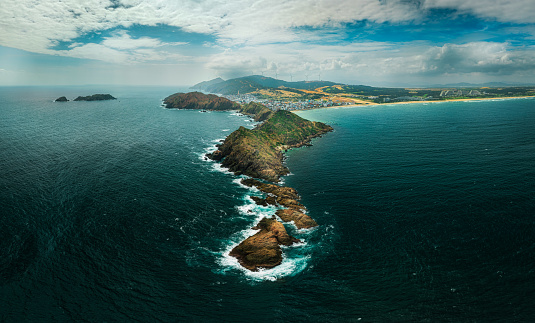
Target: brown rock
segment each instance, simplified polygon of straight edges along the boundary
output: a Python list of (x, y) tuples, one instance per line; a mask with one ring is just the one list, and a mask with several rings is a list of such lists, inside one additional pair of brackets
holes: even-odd
[(249, 187), (254, 187), (258, 188), (262, 192), (271, 194), (275, 195), (279, 197), (287, 198), (296, 200), (300, 199), (300, 198), (295, 189), (288, 187), (279, 186), (274, 184), (267, 184), (251, 178), (247, 179), (243, 179), (241, 183)]
[(276, 215), (280, 217), (284, 222), (289, 222), (293, 221), (297, 228), (299, 229), (316, 227), (318, 225), (312, 218), (305, 214), (301, 212), (291, 209), (281, 209), (276, 212)]
[(266, 200), (266, 199), (261, 198), (256, 196), (251, 196), (251, 198), (257, 205), (264, 206), (268, 206), (268, 204)]
[(298, 210), (306, 211), (306, 208), (296, 200), (294, 199), (279, 197), (277, 200), (278, 204), (280, 204), (280, 205), (291, 209)]
[(300, 241), (288, 235), (282, 223), (279, 222), (274, 218), (263, 218), (254, 229), (260, 229), (260, 231), (243, 241), (230, 252), (231, 256), (236, 257), (242, 266), (252, 271), (256, 271), (259, 268), (271, 268), (279, 265), (282, 261), (282, 251), (280, 245), (289, 245)]

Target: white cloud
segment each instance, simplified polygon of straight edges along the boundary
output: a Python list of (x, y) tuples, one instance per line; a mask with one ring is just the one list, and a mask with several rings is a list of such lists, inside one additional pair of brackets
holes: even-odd
[[(460, 14), (470, 14), (486, 19), (506, 22), (528, 24), (535, 23), (535, 0), (529, 0), (265, 0), (185, 0), (181, 1), (169, 0), (3, 0), (0, 9), (0, 45), (38, 53), (67, 56), (125, 64), (168, 61), (183, 62), (195, 60), (191, 56), (180, 54), (180, 46), (185, 44), (181, 38), (172, 43), (149, 37), (134, 38), (126, 31), (117, 33), (96, 43), (72, 43), (64, 50), (52, 50), (53, 46), (61, 42), (69, 42), (90, 33), (135, 25), (156, 26), (161, 24), (180, 28), (184, 31), (213, 35), (217, 41), (206, 46), (210, 51), (219, 50), (220, 54), (195, 58), (196, 62), (207, 61), (207, 67), (226, 77), (267, 71), (274, 73), (318, 73), (375, 79), (392, 75), (442, 75), (446, 73), (489, 73), (493, 74), (524, 73), (523, 69), (533, 71), (532, 49), (526, 48), (515, 50), (505, 43), (469, 43), (460, 45), (450, 44), (437, 47), (419, 43), (358, 42), (348, 43), (339, 32), (347, 23), (362, 22), (401, 24), (425, 21), (425, 16), (431, 9), (450, 9)], [(532, 25), (515, 27), (519, 33), (528, 32), (527, 39), (535, 34)]]
[(152, 47), (152, 48), (161, 46), (163, 44), (157, 39), (146, 37), (139, 38), (137, 39), (133, 39), (128, 35), (126, 31), (122, 31), (113, 37), (109, 37), (104, 39), (101, 44), (104, 46), (120, 50), (125, 50), (138, 48), (143, 47)]
[[(263, 72), (271, 76), (278, 75), (288, 80), (292, 74), (294, 80), (303, 79), (307, 76), (316, 79), (321, 73), (323, 80), (332, 77), (340, 82), (370, 84), (381, 84), (396, 82), (400, 84), (408, 82), (421, 84), (430, 79), (446, 79), (454, 76), (464, 81), (472, 79), (476, 75), (485, 75), (499, 79), (517, 76), (526, 81), (535, 71), (535, 49), (516, 49), (505, 43), (476, 42), (465, 44), (446, 44), (442, 46), (431, 46), (417, 41), (400, 46), (392, 43), (372, 43), (331, 46), (310, 45), (305, 43), (295, 44), (276, 44), (246, 47), (237, 54), (232, 51), (214, 55), (206, 67), (216, 71), (217, 75), (228, 78), (248, 75), (252, 73), (259, 74)], [(294, 54), (299, 47), (299, 56)]]
[(523, 23), (535, 23), (535, 1), (531, 0), (445, 0), (424, 0), (422, 6), (424, 9), (451, 9), (456, 10), (461, 13), (469, 13), (481, 17), (504, 22)]

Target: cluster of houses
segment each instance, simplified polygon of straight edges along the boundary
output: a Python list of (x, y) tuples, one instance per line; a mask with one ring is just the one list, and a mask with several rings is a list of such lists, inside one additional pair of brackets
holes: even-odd
[(258, 99), (252, 95), (246, 94), (244, 95), (229, 95), (223, 96), (226, 98), (235, 102), (242, 104), (246, 104), (252, 102), (256, 102), (264, 105), (272, 110), (302, 110), (318, 108), (327, 107), (346, 105), (352, 104), (349, 102), (334, 102), (331, 100), (309, 100), (287, 101), (272, 100), (262, 99)]
[(454, 97), (473, 96), (481, 96), (482, 94), (480, 91), (476, 90), (457, 90), (453, 89), (455, 90), (442, 90), (440, 96), (441, 97)]

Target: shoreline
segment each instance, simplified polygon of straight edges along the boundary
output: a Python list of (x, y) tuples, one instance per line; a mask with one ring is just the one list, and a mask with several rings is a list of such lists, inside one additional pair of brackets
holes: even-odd
[(535, 98), (535, 94), (534, 96), (528, 96), (506, 97), (482, 98), (455, 99), (444, 100), (422, 101), (408, 101), (385, 103), (378, 103), (372, 102), (365, 104), (358, 104), (344, 105), (328, 107), (315, 108), (311, 109), (295, 110), (296, 112), (301, 111), (313, 110), (320, 109), (328, 109), (346, 107), (356, 107), (375, 106), (398, 105), (411, 104), (434, 103), (457, 102), (481, 101), (494, 100), (503, 100), (518, 99)]

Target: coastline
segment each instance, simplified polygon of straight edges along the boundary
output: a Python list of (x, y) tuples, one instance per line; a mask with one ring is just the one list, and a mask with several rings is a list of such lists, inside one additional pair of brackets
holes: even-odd
[(406, 101), (400, 102), (382, 103), (378, 103), (372, 102), (365, 104), (355, 104), (338, 106), (326, 107), (311, 109), (297, 110), (297, 111), (302, 111), (320, 109), (328, 109), (344, 107), (363, 107), (368, 106), (395, 105), (414, 104), (421, 103), (419, 104), (426, 103), (434, 103), (455, 102), (459, 102), (495, 100), (505, 100), (516, 99), (535, 98), (535, 94), (534, 96), (527, 96), (507, 97), (485, 98), (480, 98), (458, 99), (441, 100), (425, 101)]

